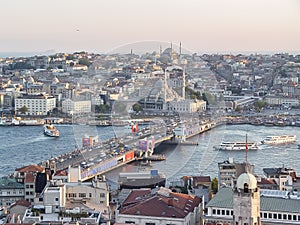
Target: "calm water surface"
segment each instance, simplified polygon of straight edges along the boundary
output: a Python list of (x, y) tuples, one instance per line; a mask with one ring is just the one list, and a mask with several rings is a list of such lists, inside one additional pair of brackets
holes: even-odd
[[(300, 127), (270, 127), (247, 125), (228, 125), (217, 127), (212, 130), (194, 137), (189, 140), (200, 143), (196, 146), (174, 146), (160, 145), (156, 150), (157, 153), (162, 153), (167, 156), (167, 160), (158, 162), (153, 162), (151, 169), (157, 169), (165, 174), (169, 182), (175, 180), (184, 175), (210, 175), (212, 178), (217, 176), (218, 162), (222, 162), (232, 156), (236, 162), (243, 162), (245, 158), (245, 152), (241, 151), (234, 152), (230, 151), (217, 151), (212, 147), (219, 144), (223, 141), (244, 141), (246, 133), (248, 134), (248, 141), (253, 141), (260, 142), (265, 136), (272, 135), (295, 134), (300, 140)], [(17, 168), (42, 161), (70, 151), (74, 149), (75, 145), (81, 146), (81, 140), (85, 135), (92, 136), (98, 135), (101, 142), (115, 136), (119, 137), (131, 131), (123, 127), (102, 127), (79, 125), (57, 125), (60, 132), (60, 138), (50, 138), (43, 135), (41, 126), (0, 127), (0, 177), (5, 176), (11, 173)], [(300, 158), (298, 146), (299, 140), (296, 143), (278, 146), (271, 146), (261, 145), (259, 151), (249, 151), (249, 162), (255, 165), (255, 172), (262, 175), (262, 169), (265, 167), (278, 167), (282, 166), (294, 168), (300, 174)], [(107, 178), (113, 182), (117, 182), (118, 173), (124, 171), (137, 171), (142, 168), (138, 165), (134, 163), (112, 171), (107, 174)]]

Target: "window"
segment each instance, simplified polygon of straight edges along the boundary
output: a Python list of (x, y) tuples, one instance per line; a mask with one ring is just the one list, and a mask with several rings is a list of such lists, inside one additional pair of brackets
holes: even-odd
[(105, 193), (100, 193), (100, 198), (104, 198), (105, 197)]
[(272, 218), (272, 213), (269, 213), (268, 218)]
[(273, 214), (273, 219), (277, 219), (277, 214)]
[(297, 221), (295, 220), (297, 220), (297, 216), (295, 215), (293, 215), (293, 220)]
[(145, 225), (155, 225), (155, 223), (145, 223)]
[(86, 193), (79, 193), (79, 197), (81, 198), (85, 198), (86, 197)]
[(282, 214), (278, 214), (278, 219), (282, 219)]
[(217, 215), (220, 215), (220, 210), (218, 208), (217, 213)]
[(292, 217), (289, 213), (288, 218), (289, 221), (290, 219), (291, 221)]
[(263, 216), (265, 218), (267, 218), (267, 213), (264, 213)]
[(287, 219), (287, 215), (285, 214), (283, 214), (283, 219), (286, 220)]
[(57, 196), (55, 199), (56, 202), (60, 200), (59, 199)]
[(89, 197), (91, 198), (92, 197), (92, 193), (89, 193)]
[(135, 222), (131, 221), (125, 221), (126, 224), (135, 224)]
[(216, 214), (216, 210), (214, 209), (213, 208), (212, 214)]

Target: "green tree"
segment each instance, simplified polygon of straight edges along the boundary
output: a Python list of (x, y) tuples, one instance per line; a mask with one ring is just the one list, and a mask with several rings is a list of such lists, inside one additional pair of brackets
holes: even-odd
[(110, 110), (110, 106), (105, 104), (101, 104), (103, 105), (96, 105), (95, 108), (95, 112), (100, 113), (108, 113)]
[(85, 59), (80, 59), (79, 62), (79, 64), (89, 66), (91, 65), (91, 63), (88, 59), (84, 58)]
[(25, 106), (22, 107), (17, 110), (22, 114), (26, 114), (27, 113), (29, 109)]
[(211, 189), (214, 194), (216, 194), (218, 191), (218, 179), (216, 177), (212, 180), (211, 185)]
[(74, 55), (71, 54), (67, 56), (66, 59), (67, 60), (71, 60), (75, 59)]
[(266, 102), (259, 100), (259, 101), (255, 103), (255, 107), (256, 111), (260, 112), (262, 108), (266, 106)]
[(143, 108), (141, 104), (137, 103), (135, 103), (132, 107), (133, 111), (135, 111), (137, 113), (144, 110), (143, 109)]

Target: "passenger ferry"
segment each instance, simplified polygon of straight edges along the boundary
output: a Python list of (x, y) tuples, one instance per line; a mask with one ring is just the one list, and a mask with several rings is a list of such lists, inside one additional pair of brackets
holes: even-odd
[(44, 130), (44, 135), (51, 137), (59, 137), (59, 131), (54, 125), (50, 124), (46, 124), (43, 126)]
[(265, 139), (261, 141), (263, 145), (264, 144), (274, 145), (281, 144), (285, 144), (292, 143), (296, 141), (296, 135), (281, 135), (279, 136), (269, 136), (265, 137)]
[(259, 148), (258, 144), (255, 142), (222, 142), (220, 145), (216, 146), (214, 146), (214, 149), (219, 150), (231, 150), (235, 151), (246, 150), (246, 146), (248, 145), (248, 150), (258, 150)]

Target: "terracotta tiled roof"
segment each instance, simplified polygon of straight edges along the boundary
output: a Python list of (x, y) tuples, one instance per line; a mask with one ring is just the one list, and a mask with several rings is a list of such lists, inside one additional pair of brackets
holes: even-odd
[(258, 180), (258, 187), (260, 185), (264, 185), (268, 184), (272, 185), (277, 184), (273, 181), (275, 180), (267, 179), (262, 177), (260, 180), (259, 182)]
[(34, 175), (30, 173), (27, 173), (25, 176), (24, 182), (27, 183), (34, 183), (35, 179)]
[(153, 194), (149, 194), (145, 191), (139, 191), (133, 190), (129, 195), (120, 209), (120, 214), (135, 215), (140, 215), (154, 217), (166, 217), (183, 218), (191, 212), (195, 210), (193, 209), (200, 204), (202, 200), (198, 197), (195, 197), (185, 194), (169, 192), (169, 193), (162, 195), (157, 192)]
[(19, 199), (21, 200), (18, 200), (9, 207), (12, 208), (16, 206), (21, 206), (28, 207), (32, 204), (31, 203), (23, 199)]
[(193, 177), (194, 183), (211, 182), (211, 180), (210, 176), (195, 176)]
[(27, 166), (26, 166), (19, 168), (16, 169), (16, 171), (25, 173), (26, 171), (26, 173), (35, 172), (43, 172), (44, 170), (44, 168), (43, 167), (36, 164), (31, 165)]
[(147, 197), (148, 196), (151, 194), (151, 189), (138, 189), (140, 190), (135, 190), (131, 191), (127, 198), (126, 199), (123, 203), (122, 205), (128, 205), (134, 203), (139, 199), (140, 199), (145, 196)]
[(61, 171), (55, 171), (57, 172), (53, 175), (56, 176), (67, 176), (67, 171), (63, 170), (59, 170)]

